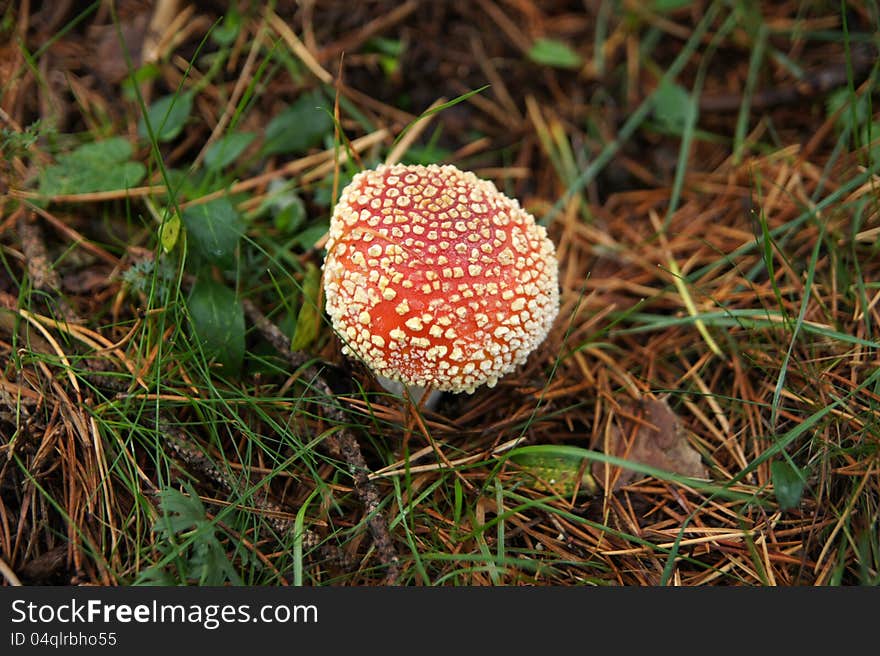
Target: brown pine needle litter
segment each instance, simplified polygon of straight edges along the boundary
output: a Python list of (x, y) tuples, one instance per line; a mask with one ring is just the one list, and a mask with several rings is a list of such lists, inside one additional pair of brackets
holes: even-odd
[[(880, 174), (877, 17), (867, 5), (847, 2), (845, 15), (807, 3), (763, 3), (734, 11), (725, 2), (623, 3), (616, 14), (599, 3), (480, 0), (474, 3), (368, 2), (279, 3), (274, 11), (230, 1), (227, 11), (125, 0), (80, 15), (74, 3), (19, 3), (0, 30), (0, 572), (3, 585), (251, 584), (256, 585), (876, 585), (880, 580)], [(560, 261), (561, 312), (548, 338), (518, 371), (472, 394), (445, 394), (433, 409), (386, 392), (361, 364), (346, 357), (323, 312), (319, 280), (325, 235), (336, 194), (359, 168), (389, 162), (454, 164), (490, 179), (547, 227)]]

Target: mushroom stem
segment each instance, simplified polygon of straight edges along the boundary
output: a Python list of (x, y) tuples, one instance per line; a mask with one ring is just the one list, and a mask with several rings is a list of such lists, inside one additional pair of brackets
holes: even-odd
[[(409, 398), (414, 405), (423, 407), (432, 410), (436, 407), (443, 392), (426, 387), (413, 385), (406, 385), (398, 381), (382, 376), (377, 376), (377, 379), (384, 389), (396, 395)], [(426, 393), (429, 395), (423, 400)]]

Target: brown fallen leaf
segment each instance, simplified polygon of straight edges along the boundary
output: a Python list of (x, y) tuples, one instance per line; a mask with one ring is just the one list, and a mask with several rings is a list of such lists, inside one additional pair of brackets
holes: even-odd
[[(664, 399), (645, 398), (634, 403), (621, 406), (622, 413), (613, 418), (609, 426), (604, 451), (608, 454), (667, 471), (694, 478), (708, 479), (708, 471), (702, 463), (700, 454), (687, 442), (689, 432)], [(592, 468), (593, 477), (602, 485), (609, 485), (616, 490), (646, 476), (640, 473), (626, 468), (600, 462), (594, 462)]]
[(39, 555), (24, 564), (20, 571), (21, 577), (30, 585), (41, 584), (56, 579), (63, 578), (67, 562), (67, 545), (61, 545)]
[(141, 63), (142, 51), (149, 21), (148, 6), (137, 8), (132, 6), (130, 11), (119, 16), (119, 24), (107, 24), (91, 25), (88, 29), (88, 41), (92, 46), (91, 50), (84, 55), (84, 60), (92, 73), (109, 87), (121, 83), (129, 74), (129, 69), (124, 48), (137, 67)]
[(80, 294), (93, 294), (102, 289), (112, 284), (112, 268), (100, 265), (94, 265), (90, 267), (77, 270), (65, 271), (61, 281), (61, 286), (63, 290), (69, 293)]

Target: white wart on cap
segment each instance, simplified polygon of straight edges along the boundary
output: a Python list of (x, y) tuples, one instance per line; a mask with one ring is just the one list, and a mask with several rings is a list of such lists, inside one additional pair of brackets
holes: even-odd
[(545, 231), (519, 203), (498, 191), (494, 184), (451, 166), (384, 165), (358, 173), (344, 190), (332, 216), (323, 273), (326, 308), (334, 329), (345, 343), (344, 352), (361, 358), (377, 375), (411, 386), (456, 392), (471, 392), (483, 383), (492, 388), (499, 378), (521, 365), (546, 336), (559, 310), (558, 265), (553, 244)]

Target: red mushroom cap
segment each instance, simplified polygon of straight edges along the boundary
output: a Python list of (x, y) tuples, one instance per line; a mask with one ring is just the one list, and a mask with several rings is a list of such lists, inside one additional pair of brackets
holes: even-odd
[(482, 383), (492, 387), (498, 379), (525, 361), (529, 354), (544, 340), (559, 310), (558, 266), (553, 245), (543, 228), (514, 200), (499, 192), (494, 184), (451, 166), (383, 166), (358, 173), (343, 191), (331, 221), (323, 277), (326, 307), (334, 329), (345, 342), (344, 352), (360, 357), (376, 374), (408, 385), (455, 392), (471, 392)]

